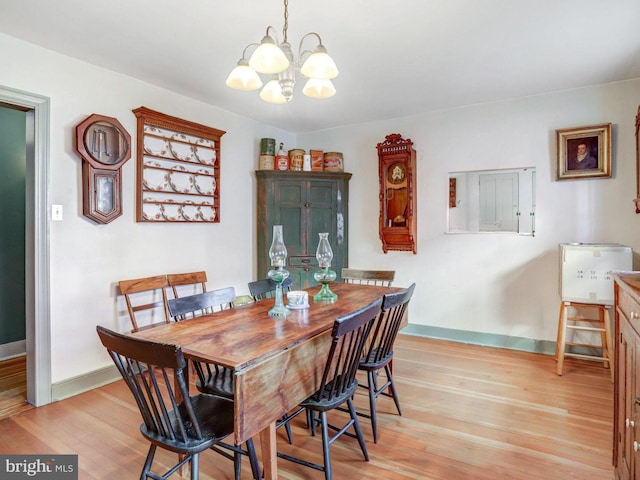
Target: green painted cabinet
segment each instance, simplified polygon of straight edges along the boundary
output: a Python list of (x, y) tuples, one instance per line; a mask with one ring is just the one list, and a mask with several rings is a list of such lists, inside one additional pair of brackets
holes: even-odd
[(257, 170), (256, 174), (257, 180), (257, 270), (258, 278), (266, 278), (271, 265), (268, 253), (272, 241), (273, 225), (283, 225), (284, 241), (288, 251), (287, 268), (291, 274), (294, 289), (306, 288), (317, 284), (313, 278), (313, 273), (319, 269), (315, 254), (319, 239), (319, 233), (327, 231), (334, 255), (331, 268), (338, 274), (338, 282), (342, 267), (348, 266), (348, 185), (352, 174), (341, 172), (307, 172), (264, 170)]

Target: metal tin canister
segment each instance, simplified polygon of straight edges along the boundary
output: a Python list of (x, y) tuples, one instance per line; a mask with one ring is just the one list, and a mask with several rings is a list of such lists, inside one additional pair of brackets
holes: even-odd
[(260, 148), (260, 154), (263, 155), (270, 155), (275, 156), (275, 139), (271, 138), (263, 138), (261, 139)]
[(277, 155), (275, 158), (275, 169), (278, 170), (289, 170), (289, 157), (286, 155)]
[(340, 152), (324, 152), (324, 171), (343, 171), (344, 167), (343, 158), (343, 154)]
[(303, 170), (305, 150), (301, 149), (294, 149), (290, 150), (289, 149), (290, 170), (299, 171)]
[(274, 170), (275, 168), (275, 157), (276, 156), (272, 155), (261, 154), (259, 157), (259, 169), (262, 170)]

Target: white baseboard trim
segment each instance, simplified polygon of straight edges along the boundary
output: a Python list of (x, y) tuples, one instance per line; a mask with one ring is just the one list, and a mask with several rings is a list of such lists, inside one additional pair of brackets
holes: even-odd
[(122, 379), (122, 377), (116, 367), (113, 365), (82, 375), (52, 384), (52, 401), (59, 401), (113, 382)]
[(27, 354), (26, 353), (26, 340), (21, 340), (19, 341), (13, 342), (0, 345), (0, 361)]

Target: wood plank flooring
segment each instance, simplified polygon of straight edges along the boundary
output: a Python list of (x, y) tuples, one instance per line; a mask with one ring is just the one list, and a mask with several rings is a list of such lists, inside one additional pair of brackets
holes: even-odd
[(33, 408), (25, 402), (27, 397), (26, 386), (26, 356), (23, 355), (0, 362), (0, 419), (7, 417), (19, 412)]
[[(343, 436), (331, 446), (334, 479), (419, 480), (611, 480), (613, 390), (608, 371), (598, 363), (567, 359), (562, 377), (555, 375), (555, 360), (549, 356), (400, 335), (396, 345), (394, 376), (400, 395), (403, 416), (397, 416), (392, 400), (381, 397), (378, 402), (379, 443), (373, 444), (368, 419), (361, 419), (370, 457), (369, 463), (364, 461), (355, 440)], [(0, 421), (0, 453), (43, 453), (79, 454), (79, 479), (138, 479), (148, 446), (139, 433), (139, 414), (126, 387), (120, 381), (56, 403), (22, 412)], [(288, 445), (283, 432), (278, 431), (278, 450), (320, 463), (322, 456), (320, 438), (308, 435), (302, 420), (294, 426), (294, 446)], [(201, 456), (201, 480), (233, 479), (232, 463), (211, 451)], [(279, 459), (279, 479), (324, 479), (322, 473)], [(364, 390), (357, 395), (355, 406), (366, 409), (367, 399)], [(157, 461), (168, 464), (175, 456), (159, 451)], [(251, 478), (249, 464), (243, 460), (242, 479)]]

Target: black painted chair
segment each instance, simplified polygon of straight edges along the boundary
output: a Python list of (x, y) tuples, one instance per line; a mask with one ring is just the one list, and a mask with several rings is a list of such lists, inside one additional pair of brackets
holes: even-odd
[[(327, 480), (332, 478), (330, 451), (330, 445), (343, 435), (357, 439), (365, 460), (370, 460), (353, 402), (353, 397), (358, 387), (357, 372), (369, 333), (380, 312), (382, 298), (363, 308), (335, 320), (331, 334), (332, 341), (321, 379), (320, 388), (312, 395), (300, 404), (300, 408), (286, 418), (289, 422), (303, 411), (311, 412), (311, 429), (314, 436), (317, 423), (321, 428), (323, 455), (323, 466), (279, 452), (278, 457), (324, 472)], [(327, 418), (327, 412), (340, 407), (343, 403), (347, 404), (350, 417), (347, 423), (341, 427), (329, 424)], [(333, 436), (329, 436), (329, 430), (336, 432)], [(356, 434), (348, 431), (352, 426)]]
[[(264, 279), (251, 282), (249, 282), (248, 286), (250, 294), (256, 302), (257, 301), (274, 297), (276, 288), (276, 284), (271, 278)], [(292, 280), (290, 276), (282, 282), (283, 293), (290, 291), (292, 286)]]
[[(170, 315), (178, 321), (229, 308), (233, 308), (236, 296), (234, 287), (228, 287), (198, 294), (168, 300)], [(198, 362), (193, 362), (198, 378), (196, 386), (200, 391), (230, 399), (234, 398), (233, 371), (222, 366)]]
[[(360, 415), (371, 419), (374, 443), (377, 443), (376, 399), (380, 395), (392, 397), (396, 406), (399, 415), (402, 415), (397, 391), (393, 381), (392, 370), (390, 365), (393, 358), (393, 347), (401, 324), (414, 291), (415, 283), (401, 291), (384, 295), (380, 313), (371, 331), (364, 354), (359, 364), (359, 370), (367, 372), (367, 385), (359, 385), (369, 390), (370, 415), (360, 413)], [(378, 385), (379, 374), (383, 368), (387, 378), (384, 384)]]
[(229, 308), (233, 308), (233, 303), (236, 297), (235, 289), (231, 286), (226, 288), (218, 289), (187, 296), (169, 299), (167, 302), (170, 316), (176, 321), (180, 321), (186, 319)]
[[(236, 295), (233, 286), (201, 293), (167, 300), (171, 317), (178, 321), (184, 320), (234, 307), (234, 302)], [(200, 392), (224, 398), (233, 401), (234, 397), (234, 376), (233, 371), (223, 366), (194, 361), (193, 365), (197, 376), (196, 387)], [(255, 479), (260, 477), (253, 439), (249, 439), (246, 443), (247, 449), (240, 452), (249, 457)], [(236, 473), (236, 480), (239, 479), (239, 469)]]
[[(234, 408), (233, 402), (219, 397), (203, 394), (189, 395), (185, 373), (186, 361), (179, 346), (158, 343), (123, 335), (98, 325), (97, 333), (133, 395), (143, 419), (140, 429), (141, 434), (151, 442), (140, 479), (166, 479), (187, 463), (191, 466), (191, 480), (197, 480), (199, 475), (199, 454), (218, 445), (222, 445), (233, 452), (234, 463), (239, 467), (240, 453), (238, 448), (232, 445), (223, 444), (222, 440), (233, 434)], [(154, 457), (158, 447), (179, 454), (179, 461), (162, 475), (152, 472)]]

